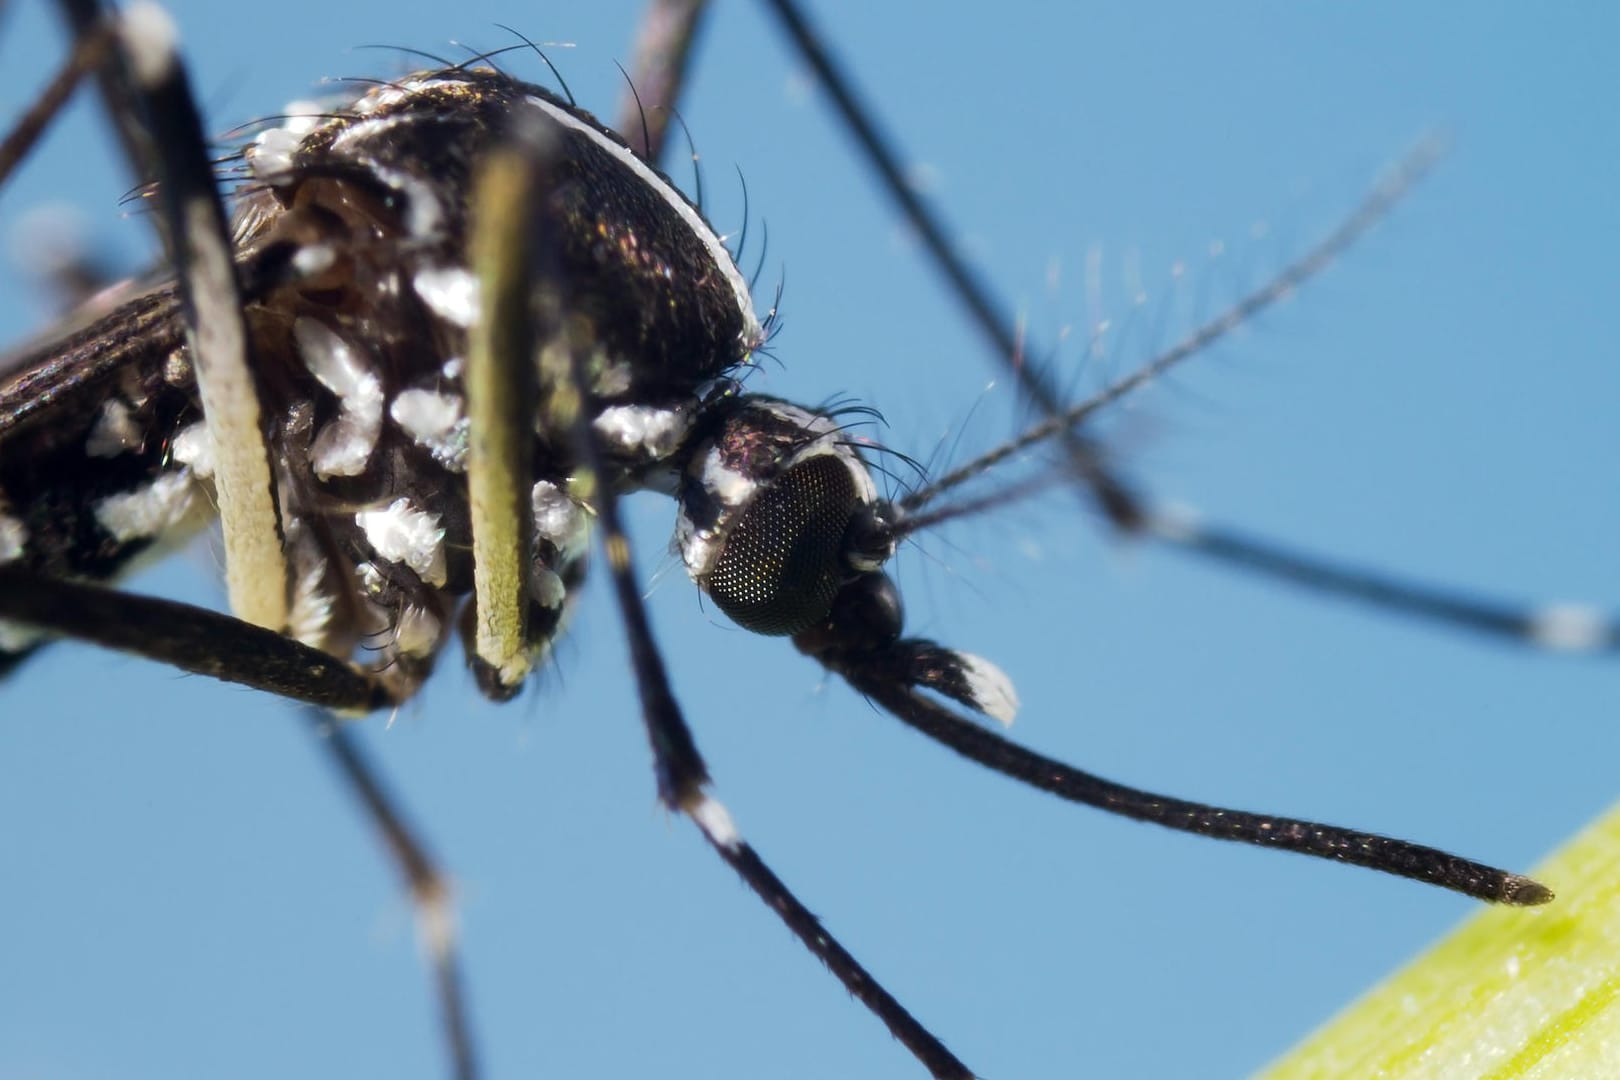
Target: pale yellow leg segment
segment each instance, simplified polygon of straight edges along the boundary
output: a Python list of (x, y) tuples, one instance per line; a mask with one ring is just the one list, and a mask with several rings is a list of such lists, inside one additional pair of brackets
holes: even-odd
[(526, 577), (531, 545), (532, 517), (529, 509), (535, 392), (531, 230), (519, 226), (530, 219), (536, 195), (531, 186), (531, 173), (518, 154), (499, 150), (484, 163), (475, 188), (471, 248), (472, 269), (480, 284), (481, 313), (471, 329), (465, 377), (465, 390), (470, 437), (467, 467), (471, 516), (476, 620), (473, 651), (508, 689), (517, 686), (529, 672)]
[[(214, 480), (225, 548), (226, 580), (232, 613), (241, 619), (274, 631), (287, 626), (289, 579), (260, 404), (251, 369), (248, 337), (225, 223), (206, 162), (199, 157), (193, 163), (202, 180), (174, 169), (163, 180), (177, 199), (175, 230), (162, 230), (173, 261), (181, 271), (182, 291), (189, 308), (187, 340), (213, 450)], [(182, 99), (187, 116), (194, 111), (177, 56), (176, 32), (168, 15), (156, 3), (133, 3), (121, 13), (120, 42), (137, 88), (149, 95), (165, 94), (161, 109), (176, 112)]]

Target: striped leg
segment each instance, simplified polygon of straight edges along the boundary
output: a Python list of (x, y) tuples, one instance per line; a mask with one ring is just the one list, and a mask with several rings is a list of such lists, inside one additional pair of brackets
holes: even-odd
[[(596, 508), (602, 547), (624, 625), (662, 803), (692, 820), (719, 855), (810, 950), (936, 1077), (969, 1080), (974, 1074), (867, 972), (824, 928), (742, 837), (724, 806), (709, 793), (710, 776), (674, 695), (643, 604), (612, 487), (605, 482), (604, 461), (590, 419), (593, 414), (585, 374), (585, 356), (593, 346), (591, 328), (568, 316), (563, 283), (549, 265), (548, 221), (538, 210), (545, 202), (533, 193), (545, 190), (547, 145), (545, 131), (527, 128), (513, 132), (506, 149), (485, 163), (475, 202), (475, 242), (487, 250), (505, 245), (525, 249), (484, 261), (481, 277), (485, 319), (514, 318), (523, 311), (536, 312), (541, 361), (535, 403), (548, 420), (548, 430), (567, 432), (575, 454), (572, 494)], [(508, 358), (492, 362), (503, 367), (520, 361)], [(513, 281), (504, 274), (528, 275)]]
[[(37, 629), (73, 636), (339, 711), (365, 712), (391, 701), (379, 681), (360, 674), (345, 661), (281, 636), (289, 621), (292, 584), (278, 507), (274, 475), (234, 257), (200, 118), (177, 49), (177, 33), (165, 10), (144, 0), (114, 14), (95, 0), (62, 0), (61, 8), (83, 51), (108, 32), (116, 42), (99, 74), (105, 99), (138, 176), (157, 182), (162, 211), (159, 230), (178, 280), (188, 350), (212, 445), (214, 491), (224, 539), (227, 585), (234, 618), (179, 605), (36, 576), (18, 567), (5, 568), (1, 614)], [(454, 1072), (461, 1078), (476, 1073), (444, 881), (373, 774), (342, 736), (320, 741), (378, 829), (411, 888), (421, 930), (436, 963), (435, 982)]]
[(216, 497), (224, 538), (227, 586), (232, 610), (245, 620), (278, 631), (287, 623), (289, 581), (270, 457), (226, 222), (198, 111), (177, 52), (177, 31), (165, 10), (148, 0), (141, 0), (119, 15), (114, 70), (128, 87), (133, 107), (116, 105), (121, 129), (137, 127), (144, 116), (154, 157), (145, 171), (158, 179), (165, 244), (180, 285), (190, 352), (213, 446)]
[[(1045, 418), (1017, 439), (954, 472), (979, 474), (1036, 442), (1055, 441), (1062, 445), (1073, 475), (1084, 482), (1107, 517), (1124, 530), (1230, 568), (1348, 600), (1399, 616), (1480, 633), (1535, 648), (1572, 652), (1620, 651), (1620, 618), (1588, 606), (1572, 604), (1514, 604), (1355, 566), (1156, 505), (1113, 474), (1099, 447), (1078, 431), (1087, 417), (1209, 348), (1293, 293), (1328, 267), (1385, 218), (1432, 169), (1444, 151), (1439, 138), (1422, 139), (1331, 232), (1266, 282), (1130, 375), (1079, 405), (1067, 406), (1039, 368), (1022, 362), (1026, 356), (1047, 355), (1019, 335), (986, 285), (955, 251), (938, 209), (906, 181), (895, 142), (882, 131), (874, 113), (795, 0), (767, 0), (770, 7), (805, 63), (815, 72), (862, 155), (920, 238), (945, 282), (980, 329), (998, 364), (1014, 377)], [(904, 501), (911, 510), (956, 481), (946, 478)]]

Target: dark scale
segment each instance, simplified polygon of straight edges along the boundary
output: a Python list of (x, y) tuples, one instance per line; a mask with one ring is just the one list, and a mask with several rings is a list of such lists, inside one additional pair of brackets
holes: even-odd
[[(251, 175), (237, 201), (234, 235), (294, 576), (294, 636), (344, 656), (367, 634), (395, 635), (380, 657), (396, 697), (406, 697), (426, 673), (457, 601), (471, 589), (460, 376), (478, 285), (465, 269), (471, 175), (520, 110), (543, 115), (560, 135), (547, 204), (575, 314), (586, 316), (601, 347), (592, 390), (610, 425), (608, 448), (626, 477), (646, 478), (677, 449), (700, 406), (699, 391), (743, 362), (765, 339), (740, 276), (720, 241), (679, 191), (588, 114), (531, 85), (492, 72), (460, 71), (416, 76), (382, 87), (327, 115), (264, 132), (241, 156)], [(71, 338), (38, 346), (4, 366), (13, 372), (0, 387), (0, 509), (22, 525), (22, 565), (53, 576), (109, 580), (146, 546), (179, 539), (207, 517), (207, 469), (175, 454), (175, 437), (202, 417), (169, 290), (126, 302)], [(541, 532), (536, 538), (536, 587), (529, 621), (537, 648), (555, 631), (566, 592), (581, 581), (582, 536), (568, 541)], [(562, 486), (569, 470), (555, 440), (537, 429), (532, 475)], [(110, 401), (129, 436), (122, 447), (94, 437)], [(108, 511), (120, 499), (135, 500), (125, 522)]]
[[(164, 288), (127, 301), (112, 314), (1, 365), (0, 369), (0, 519), (10, 526), (21, 564), (44, 575), (106, 580), (159, 540), (177, 540), (207, 520), (207, 504), (197, 505), (186, 465), (175, 458), (173, 437), (201, 419), (193, 376), (183, 356), (178, 308), (172, 289)], [(13, 665), (34, 637), (17, 629), (0, 635), (0, 672)], [(142, 512), (140, 492), (153, 493)]]
[[(531, 314), (566, 296), (565, 329), (548, 325), (546, 406), (529, 400), (526, 371), (477, 354), (475, 375), (504, 371), (522, 420), (505, 494), (520, 495), (521, 573), (476, 595), (528, 606), (522, 644), (537, 653), (548, 645), (583, 574), (590, 520), (598, 518), (635, 670), (659, 791), (825, 966), (936, 1077), (967, 1078), (973, 1073), (841, 946), (746, 842), (717, 798), (648, 628), (615, 493), (646, 486), (675, 496), (675, 546), (694, 581), (744, 628), (780, 636), (901, 721), (976, 763), (1057, 797), (1184, 831), (1367, 866), (1505, 904), (1544, 904), (1552, 893), (1533, 880), (1418, 845), (1344, 828), (1193, 803), (1119, 785), (1011, 743), (982, 720), (1011, 721), (1018, 697), (994, 663), (926, 640), (905, 637), (901, 596), (882, 569), (902, 539), (939, 523), (1007, 504), (1033, 489), (993, 488), (1000, 463), (1043, 440), (1064, 442), (1066, 479), (1102, 503), (1116, 524), (1201, 553), (1402, 612), (1558, 648), (1614, 649), (1615, 623), (1590, 609), (1521, 612), (1379, 577), (1160, 512), (1119, 481), (1076, 429), (1087, 417), (1294, 290), (1381, 215), (1413, 176), (1374, 191), (1334, 234), (1160, 358), (1071, 409), (1044, 393), (1012, 331), (989, 325), (1003, 359), (1047, 415), (1026, 434), (892, 501), (883, 498), (841, 415), (741, 393), (732, 374), (767, 337), (731, 256), (695, 207), (615, 133), (543, 90), (493, 72), (456, 69), (416, 75), (263, 132), (238, 157), (239, 196), (231, 240), (257, 391), (215, 397), (228, 350), (215, 344), (194, 357), (185, 339), (216, 314), (197, 301), (230, 293), (228, 275), (179, 258), (185, 301), (172, 285), (127, 286), (67, 331), (0, 366), (0, 668), (50, 633), (71, 635), (312, 703), (357, 712), (401, 701), (417, 689), (458, 618), (470, 638), (473, 542), (509, 525), (507, 510), (470, 507), (468, 406), (469, 331), (509, 325), (490, 317), (466, 252), (490, 222), (532, 216), (549, 244), (516, 292)], [(118, 577), (140, 553), (186, 537), (213, 507), (215, 458), (198, 379), (221, 427), (246, 396), (258, 409), (265, 448), (248, 433), (227, 448), (268, 452), (292, 604), (281, 628), (81, 584)], [(383, 833), (419, 904), (455, 1072), (475, 1071), (443, 881), (340, 728), (323, 743)], [(114, 115), (131, 127), (194, 113), (164, 20), (145, 6), (119, 22), (125, 97), (113, 93)], [(201, 161), (201, 138), (177, 124), (159, 128), (168, 229), (192, 255), (216, 237), (184, 213), (183, 180), (213, 203), (213, 175), (187, 176), (187, 153)], [(991, 311), (917, 199), (880, 160), (898, 198), (970, 309)], [(536, 202), (521, 204), (479, 185), (518, 158)], [(831, 88), (843, 81), (817, 42), (801, 39), (801, 53)], [(67, 4), (82, 44), (100, 25), (96, 4)], [(856, 131), (871, 127), (845, 86), (834, 91)], [(802, 17), (778, 0), (791, 35), (809, 39)], [(348, 665), (362, 643), (370, 655), (363, 671)], [(988, 496), (956, 491), (983, 478)]]

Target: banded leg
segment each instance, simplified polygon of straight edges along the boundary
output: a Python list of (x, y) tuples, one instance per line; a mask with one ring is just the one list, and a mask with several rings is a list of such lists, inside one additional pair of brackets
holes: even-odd
[[(1246, 532), (1206, 523), (1163, 509), (1112, 475), (1094, 442), (1074, 432), (1093, 413), (1208, 349), (1242, 325), (1250, 322), (1326, 269), (1386, 217), (1432, 169), (1444, 150), (1438, 138), (1424, 139), (1405, 156), (1332, 231), (1267, 281), (1125, 378), (1079, 405), (1066, 407), (1040, 371), (1022, 362), (1024, 355), (1046, 355), (1019, 337), (986, 286), (949, 244), (940, 213), (905, 180), (895, 143), (881, 131), (873, 110), (827, 48), (796, 0), (767, 0), (798, 53), (817, 75), (868, 165), (925, 244), (931, 260), (990, 345), (997, 362), (1012, 374), (1046, 418), (1020, 437), (951, 473), (981, 473), (1036, 442), (1061, 441), (1075, 475), (1088, 482), (1108, 519), (1131, 534), (1160, 542), (1228, 567), (1351, 600), (1394, 614), (1472, 631), (1538, 648), (1575, 652), (1612, 652), (1620, 647), (1620, 618), (1581, 604), (1514, 604), (1353, 566)], [(906, 499), (910, 510), (931, 497)], [(936, 486), (951, 487), (956, 481), (946, 477)]]
[[(226, 576), (231, 609), (248, 622), (278, 630), (287, 622), (289, 578), (269, 452), (228, 232), (198, 110), (177, 52), (177, 32), (165, 10), (149, 0), (141, 0), (118, 15), (115, 73), (126, 74), (131, 101), (112, 102), (120, 131), (147, 127), (165, 226), (161, 231), (178, 280), (191, 353), (215, 459), (215, 489), (225, 548)], [(62, 0), (71, 22), (82, 30), (90, 24), (84, 0)]]
[[(1203, 518), (1190, 509), (1140, 502), (1140, 535), (1177, 550), (1268, 579), (1338, 597), (1379, 610), (1540, 649), (1574, 653), (1608, 653), (1620, 650), (1620, 618), (1590, 605), (1567, 603), (1516, 603), (1423, 582), (1335, 560)], [(897, 527), (900, 535), (921, 531), (951, 519), (971, 516), (1045, 489), (1040, 479), (981, 498), (967, 497), (935, 507), (945, 496), (980, 479), (1068, 427), (1082, 424), (1209, 346), (1316, 273), (1381, 217), (1432, 164), (1438, 147), (1427, 142), (1420, 146), (1337, 227), (1275, 278), (1146, 363), (1069, 408), (904, 496), (897, 504), (906, 517)]]
[(112, 36), (105, 23), (95, 25), (75, 41), (72, 52), (53, 79), (42, 91), (34, 103), (14, 124), (11, 130), (0, 141), (0, 188), (16, 167), (29, 153), (68, 100), (83, 78), (99, 69), (105, 63)]
[(327, 654), (292, 639), (232, 617), (182, 603), (41, 577), (17, 566), (0, 566), (0, 626), (8, 622), (121, 651), (189, 672), (247, 686), (315, 707), (304, 710), (319, 744), (372, 823), (407, 886), (415, 908), (419, 932), (433, 966), (435, 991), (455, 1076), (466, 1080), (477, 1074), (448, 880), (385, 784), (333, 713), (363, 714), (392, 704), (382, 683)]
[(1537, 604), (1514, 603), (1399, 577), (1368, 568), (1334, 561), (1204, 519), (1184, 509), (1156, 508), (1146, 517), (1148, 534), (1174, 549), (1300, 588), (1314, 590), (1369, 607), (1534, 648), (1556, 652), (1613, 654), (1620, 651), (1620, 618), (1589, 604), (1553, 602)]
[[(1003, 317), (987, 286), (950, 243), (942, 216), (907, 182), (893, 141), (878, 129), (873, 108), (861, 98), (795, 0), (768, 0), (768, 4), (798, 53), (825, 88), (846, 129), (923, 244), (931, 259), (986, 341), (997, 362), (1046, 417), (1062, 413), (1062, 396), (1041, 369), (1026, 362), (1028, 355), (1043, 356)], [(1116, 527), (1133, 532), (1140, 526), (1140, 511), (1135, 494), (1113, 471), (1100, 444), (1071, 425), (1055, 433), (1074, 476), (1088, 487), (1098, 506)]]
[[(604, 473), (604, 460), (592, 428), (584, 355), (594, 346), (591, 328), (568, 316), (564, 283), (549, 266), (550, 241), (537, 192), (545, 190), (547, 149), (545, 131), (528, 128), (512, 132), (507, 149), (486, 161), (475, 204), (476, 232), (490, 231), (487, 242), (523, 245), (533, 254), (531, 304), (540, 333), (541, 374), (536, 403), (555, 429), (568, 432), (576, 458), (572, 494), (596, 506), (601, 542), (628, 642), (661, 800), (667, 808), (689, 817), (720, 856), (857, 999), (861, 1001), (935, 1077), (969, 1080), (974, 1074), (867, 972), (822, 926), (739, 833), (726, 808), (709, 793), (709, 774), (672, 690), (643, 605), (613, 490)], [(482, 283), (485, 295), (521, 297), (525, 293), (507, 280), (485, 278)], [(512, 267), (517, 262), (501, 259), (486, 265)]]
[(458, 942), (451, 884), (406, 817), (398, 802), (342, 723), (317, 710), (304, 710), (325, 753), (374, 826), (412, 897), (420, 938), (433, 966), (434, 988), (451, 1063), (451, 1075), (460, 1080), (472, 1080), (478, 1073)]
[(83, 641), (135, 655), (185, 671), (243, 685), (338, 712), (360, 714), (392, 704), (381, 684), (328, 654), (287, 637), (227, 615), (183, 603), (117, 591), (96, 585), (44, 577), (17, 565), (0, 565), (0, 618), (40, 633)]
[[(0, 191), (20, 163), (26, 158), (83, 80), (106, 68), (114, 38), (109, 24), (97, 21), (75, 39), (69, 57), (35, 100), (0, 141)], [(75, 243), (53, 239), (49, 257), (29, 265), (30, 273), (46, 283), (63, 311), (70, 310), (115, 280), (114, 275)]]
[(632, 89), (621, 104), (616, 130), (633, 139), (635, 131), (641, 130), (644, 157), (657, 164), (662, 158), (669, 126), (687, 76), (693, 48), (708, 6), (707, 0), (652, 0), (639, 22), (630, 79)]
[[(35, 630), (70, 635), (340, 712), (360, 713), (394, 702), (382, 680), (358, 673), (345, 661), (279, 634), (288, 623), (290, 583), (272, 464), (242, 304), (242, 291), (200, 119), (178, 57), (174, 27), (163, 9), (144, 1), (116, 14), (89, 0), (63, 0), (62, 7), (81, 41), (111, 25), (116, 45), (101, 70), (103, 89), (138, 175), (156, 177), (163, 212), (161, 234), (176, 272), (188, 351), (204, 413), (214, 466), (212, 478), (225, 541), (226, 575), (234, 618), (183, 605), (47, 578), (19, 567), (0, 568), (0, 614)], [(410, 886), (435, 970), (435, 984), (455, 1075), (468, 1078), (475, 1073), (448, 898), (443, 878), (363, 760), (341, 736), (321, 743), (371, 817)]]

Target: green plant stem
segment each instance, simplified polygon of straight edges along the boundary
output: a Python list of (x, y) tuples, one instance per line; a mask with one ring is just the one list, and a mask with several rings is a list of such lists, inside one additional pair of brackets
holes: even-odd
[(1485, 910), (1351, 1006), (1262, 1074), (1257, 1080), (1340, 1078), (1571, 1080), (1620, 1078), (1620, 808), (1617, 804), (1531, 874), (1554, 889), (1558, 896), (1547, 906), (1529, 909), (1501, 907)]

